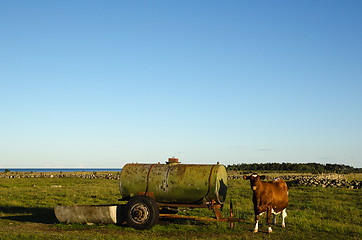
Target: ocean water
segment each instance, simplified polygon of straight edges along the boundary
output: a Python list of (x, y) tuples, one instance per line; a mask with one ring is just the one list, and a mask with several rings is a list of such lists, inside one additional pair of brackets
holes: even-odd
[(92, 172), (111, 171), (120, 172), (121, 170), (121, 168), (0, 168), (0, 172), (5, 172), (6, 169), (10, 170), (12, 172)]

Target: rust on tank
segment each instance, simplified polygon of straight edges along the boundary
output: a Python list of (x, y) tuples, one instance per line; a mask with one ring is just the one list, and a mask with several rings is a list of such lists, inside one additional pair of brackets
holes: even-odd
[(185, 175), (186, 170), (187, 166), (185, 165), (180, 165), (178, 166), (177, 167), (177, 173), (176, 173), (179, 178), (180, 176), (181, 180)]

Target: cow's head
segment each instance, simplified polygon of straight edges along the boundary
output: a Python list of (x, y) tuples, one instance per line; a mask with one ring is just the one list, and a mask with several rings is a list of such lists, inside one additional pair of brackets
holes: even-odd
[(256, 190), (257, 181), (258, 182), (266, 178), (265, 175), (260, 176), (256, 173), (253, 173), (249, 176), (244, 175), (243, 178), (243, 179), (248, 180), (250, 180), (250, 185), (252, 190)]

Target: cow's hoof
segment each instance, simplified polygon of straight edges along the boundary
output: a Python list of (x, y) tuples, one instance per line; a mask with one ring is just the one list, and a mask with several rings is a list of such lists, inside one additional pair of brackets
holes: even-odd
[(253, 232), (253, 233), (257, 233), (258, 231), (258, 229), (254, 229)]
[(270, 226), (268, 229), (268, 233), (272, 233), (272, 228)]
[(282, 227), (285, 228), (285, 224), (283, 224)]

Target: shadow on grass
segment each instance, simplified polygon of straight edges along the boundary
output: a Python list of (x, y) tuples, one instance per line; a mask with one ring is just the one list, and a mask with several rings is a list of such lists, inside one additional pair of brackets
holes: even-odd
[[(0, 219), (21, 222), (26, 222), (46, 224), (58, 224), (59, 222), (56, 217), (53, 208), (37, 208), (27, 207), (5, 206), (0, 206), (0, 213), (5, 216), (0, 215)], [(164, 218), (160, 218), (157, 224), (162, 226), (166, 226), (170, 224), (187, 225), (204, 226), (212, 224), (207, 221), (199, 221), (186, 219)], [(117, 210), (117, 226), (122, 227), (127, 227), (129, 226), (125, 223), (125, 219), (123, 214), (124, 208), (123, 204), (118, 206), (121, 206)], [(244, 222), (235, 224), (239, 226), (251, 225)]]
[(53, 208), (28, 208), (24, 207), (0, 206), (0, 212), (4, 213), (7, 215), (14, 215), (12, 216), (1, 216), (0, 219), (5, 219), (14, 221), (25, 222), (41, 223), (46, 224), (53, 224), (58, 222), (55, 216)]

